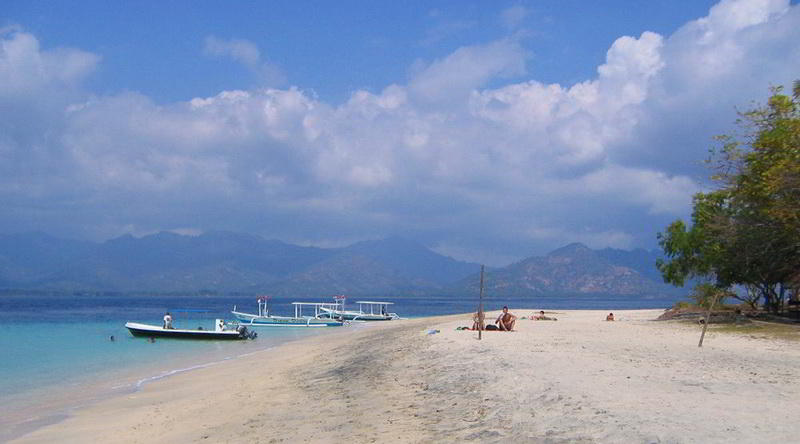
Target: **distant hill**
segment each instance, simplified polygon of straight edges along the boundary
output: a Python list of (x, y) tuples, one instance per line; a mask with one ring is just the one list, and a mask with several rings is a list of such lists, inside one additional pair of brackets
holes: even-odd
[[(72, 291), (167, 292), (232, 292), (267, 293), (279, 296), (316, 297), (333, 294), (402, 296), (432, 294), (449, 295), (478, 294), (479, 265), (460, 261), (441, 255), (416, 242), (396, 237), (358, 243), (342, 248), (304, 247), (251, 235), (225, 232), (211, 232), (196, 237), (163, 232), (139, 238), (128, 235), (100, 243), (60, 239), (43, 233), (0, 235), (0, 289)], [(675, 293), (675, 289), (662, 283), (654, 264), (659, 254), (642, 250), (593, 250), (581, 244), (571, 244), (541, 257), (531, 257), (503, 268), (488, 270), (486, 282), (490, 294), (523, 296), (586, 294), (625, 295), (663, 295)]]
[(479, 265), (455, 260), (436, 253), (420, 244), (400, 238), (395, 237), (382, 240), (360, 242), (344, 248), (338, 249), (329, 257), (300, 272), (292, 274), (289, 278), (276, 284), (273, 291), (278, 294), (287, 294), (292, 293), (303, 296), (338, 293), (349, 294), (372, 294), (383, 293), (391, 295), (408, 294), (422, 294), (430, 292), (440, 292), (453, 283), (479, 270)]
[[(503, 268), (491, 270), (485, 275), (485, 290), (492, 295), (523, 296), (548, 295), (573, 295), (582, 294), (648, 296), (676, 294), (677, 290), (673, 287), (663, 284), (655, 266), (656, 253), (643, 250), (628, 251), (607, 249), (595, 251), (578, 242), (553, 251), (542, 257), (530, 257)], [(458, 284), (464, 291), (477, 292), (478, 285), (478, 277), (473, 275)]]
[(281, 295), (315, 296), (342, 293), (354, 295), (384, 293), (421, 292), (443, 288), (478, 270), (479, 266), (440, 255), (417, 243), (399, 238), (363, 242), (342, 248), (303, 247), (250, 235), (225, 232), (211, 232), (196, 237), (163, 232), (139, 238), (127, 235), (101, 243), (66, 240), (39, 233), (0, 236), (0, 287), (13, 289), (160, 292), (231, 291), (264, 292)]
[(598, 255), (612, 264), (627, 267), (637, 271), (649, 279), (661, 284), (663, 280), (660, 272), (655, 265), (656, 261), (663, 256), (661, 252), (657, 250), (652, 250), (636, 249), (632, 251), (608, 248), (596, 251)]

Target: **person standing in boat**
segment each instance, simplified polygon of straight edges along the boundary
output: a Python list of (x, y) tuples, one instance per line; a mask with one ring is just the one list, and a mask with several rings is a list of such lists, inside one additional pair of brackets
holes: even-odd
[(172, 317), (170, 313), (168, 312), (167, 311), (163, 319), (163, 328), (166, 329), (173, 329), (172, 322)]

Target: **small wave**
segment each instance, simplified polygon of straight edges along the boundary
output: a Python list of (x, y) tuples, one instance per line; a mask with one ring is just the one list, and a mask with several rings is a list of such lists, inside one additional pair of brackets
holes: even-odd
[(225, 361), (226, 360), (219, 360), (221, 361), (216, 361), (192, 366), (184, 368), (171, 370), (158, 375), (145, 378), (138, 380), (135, 385), (135, 389), (138, 390), (145, 384), (150, 382), (159, 380), (177, 374), (189, 371), (213, 366)]
[[(134, 390), (137, 391), (141, 389), (141, 387), (148, 383), (169, 377), (178, 374), (212, 366), (228, 361), (245, 357), (268, 351), (274, 348), (276, 346), (271, 346), (266, 348), (257, 350), (232, 356), (228, 356), (216, 361), (209, 362), (178, 369), (169, 370), (157, 375), (139, 379), (134, 385)], [(123, 388), (129, 385), (125, 384), (111, 388)]]

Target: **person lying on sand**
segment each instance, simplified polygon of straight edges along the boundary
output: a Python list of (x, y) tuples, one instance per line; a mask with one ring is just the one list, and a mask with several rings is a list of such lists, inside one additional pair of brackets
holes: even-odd
[(613, 313), (609, 313), (606, 318), (606, 321), (615, 321)]
[(504, 305), (503, 311), (494, 323), (499, 325), (500, 330), (507, 331), (512, 331), (517, 317), (508, 311), (508, 307)]
[(557, 318), (551, 317), (546, 316), (544, 311), (542, 310), (538, 314), (531, 317), (532, 320), (552, 320), (556, 322)]

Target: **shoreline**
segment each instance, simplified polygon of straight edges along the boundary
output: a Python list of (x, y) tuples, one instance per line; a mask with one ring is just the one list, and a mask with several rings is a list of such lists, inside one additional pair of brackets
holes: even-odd
[[(225, 344), (234, 346), (245, 345), (245, 350), (237, 350), (230, 346), (223, 350), (210, 351), (204, 348), (201, 355), (193, 354), (189, 351), (182, 352), (177, 356), (172, 356), (164, 362), (145, 362), (132, 367), (113, 367), (106, 371), (94, 373), (90, 375), (76, 375), (69, 378), (66, 387), (62, 384), (49, 384), (9, 395), (6, 399), (12, 402), (0, 407), (0, 443), (18, 438), (46, 426), (57, 424), (71, 417), (77, 412), (108, 400), (126, 396), (140, 391), (149, 384), (185, 373), (222, 364), (269, 351), (286, 343), (303, 340), (326, 332), (310, 330), (299, 336), (289, 335), (282, 335), (275, 337), (264, 335), (261, 340), (267, 343)], [(131, 340), (145, 341), (141, 338), (127, 338)], [(17, 401), (22, 405), (13, 405)]]
[[(297, 340), (248, 356), (149, 383), (136, 393), (104, 400), (75, 412), (63, 421), (36, 430), (12, 442), (81, 441), (114, 433), (120, 442), (196, 442), (211, 439), (224, 442), (368, 442), (388, 436), (399, 442), (445, 442), (457, 440), (499, 442), (515, 439), (556, 442), (727, 442), (731, 440), (770, 442), (791, 440), (800, 430), (791, 420), (800, 398), (799, 351), (777, 341), (710, 333), (702, 350), (695, 345), (700, 333), (696, 326), (652, 320), (664, 310), (616, 310), (617, 322), (604, 322), (605, 310), (557, 310), (558, 321), (518, 320), (513, 333), (485, 332), (480, 342), (475, 332), (454, 330), (471, 322), (467, 314), (405, 320)], [(534, 310), (512, 310), (521, 318)]]

